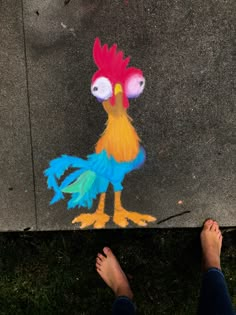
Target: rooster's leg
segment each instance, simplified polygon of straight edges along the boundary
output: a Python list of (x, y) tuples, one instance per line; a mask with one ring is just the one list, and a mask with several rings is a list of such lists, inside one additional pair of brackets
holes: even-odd
[(81, 228), (82, 229), (89, 226), (93, 225), (95, 229), (96, 228), (104, 228), (107, 222), (109, 221), (110, 217), (106, 214), (104, 213), (105, 199), (106, 194), (104, 193), (103, 192), (100, 196), (99, 203), (97, 209), (94, 213), (90, 214), (91, 213), (85, 213), (78, 216), (73, 219), (72, 223), (81, 223), (80, 229)]
[(116, 224), (122, 227), (126, 227), (129, 223), (128, 220), (129, 220), (140, 226), (146, 226), (147, 222), (151, 222), (156, 221), (156, 218), (152, 216), (144, 214), (141, 214), (137, 212), (126, 211), (128, 210), (124, 209), (121, 203), (121, 192), (119, 191), (120, 192), (115, 192), (114, 212), (113, 220), (115, 224)]

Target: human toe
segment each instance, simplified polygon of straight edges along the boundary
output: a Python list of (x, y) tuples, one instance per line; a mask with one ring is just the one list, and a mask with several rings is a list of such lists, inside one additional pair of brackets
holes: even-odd
[(104, 254), (108, 257), (112, 255), (113, 255), (113, 254), (110, 248), (108, 247), (104, 247), (103, 250)]
[(203, 225), (203, 230), (210, 230), (214, 222), (212, 219), (209, 219), (205, 220), (205, 221)]
[(219, 226), (217, 222), (215, 220), (212, 225), (211, 230), (217, 232), (218, 234), (219, 230)]
[(96, 263), (100, 265), (102, 264), (102, 260), (98, 257), (96, 259)]
[(101, 267), (96, 265), (96, 269), (99, 275), (102, 276), (102, 271)]
[(106, 258), (107, 257), (103, 257), (105, 256), (100, 253), (98, 253), (97, 258), (99, 258), (101, 261), (102, 263)]
[(96, 268), (97, 270), (101, 270), (101, 265), (96, 262)]

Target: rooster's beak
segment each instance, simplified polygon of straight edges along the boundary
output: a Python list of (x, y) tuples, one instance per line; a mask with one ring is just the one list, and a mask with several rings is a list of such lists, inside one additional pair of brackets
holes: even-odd
[(114, 87), (114, 92), (112, 97), (108, 100), (103, 102), (103, 105), (105, 110), (108, 114), (112, 114), (114, 116), (120, 116), (122, 113), (123, 115), (125, 111), (128, 106), (124, 106), (124, 102), (123, 104), (124, 98), (123, 89), (121, 84), (120, 83), (116, 83)]
[(115, 96), (120, 93), (123, 93), (123, 89), (120, 83), (116, 83), (118, 84), (115, 84), (114, 93)]

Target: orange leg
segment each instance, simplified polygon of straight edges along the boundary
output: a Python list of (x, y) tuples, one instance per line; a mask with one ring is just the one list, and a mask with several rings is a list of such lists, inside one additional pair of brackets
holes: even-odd
[(103, 192), (100, 196), (99, 203), (97, 209), (94, 213), (90, 214), (91, 213), (84, 213), (78, 216), (73, 219), (72, 223), (81, 223), (80, 228), (82, 229), (89, 226), (93, 225), (95, 229), (96, 228), (104, 228), (106, 224), (110, 219), (110, 217), (106, 214), (104, 212), (105, 202), (105, 198), (106, 194), (104, 193)]
[(147, 222), (152, 222), (156, 221), (156, 218), (152, 216), (135, 212), (128, 211), (124, 208), (123, 207), (121, 203), (121, 192), (115, 192), (114, 212), (113, 220), (115, 224), (120, 225), (118, 226), (124, 227), (128, 226), (129, 222), (127, 221), (129, 220), (140, 226), (147, 226)]

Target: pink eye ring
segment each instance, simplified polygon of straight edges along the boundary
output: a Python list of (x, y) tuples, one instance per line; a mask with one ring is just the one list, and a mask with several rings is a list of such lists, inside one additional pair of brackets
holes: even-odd
[(145, 80), (143, 76), (139, 74), (134, 74), (127, 79), (125, 83), (125, 92), (127, 97), (130, 98), (136, 98), (143, 92), (145, 85)]

